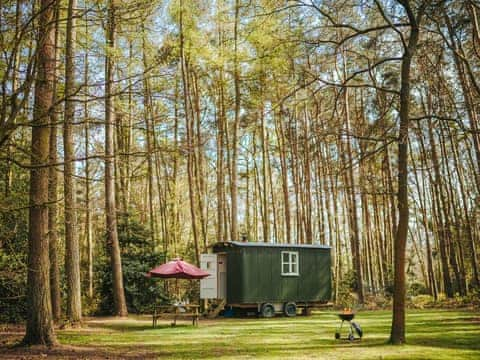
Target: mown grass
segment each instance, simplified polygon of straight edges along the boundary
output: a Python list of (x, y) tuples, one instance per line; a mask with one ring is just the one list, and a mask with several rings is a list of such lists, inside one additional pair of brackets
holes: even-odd
[(61, 343), (75, 346), (95, 348), (120, 355), (140, 353), (145, 357), (177, 359), (207, 359), (211, 358), (234, 359), (242, 358), (331, 359), (480, 359), (480, 313), (465, 311), (414, 310), (407, 313), (407, 345), (395, 346), (387, 344), (390, 329), (391, 313), (386, 311), (373, 311), (357, 313), (356, 320), (364, 329), (364, 338), (360, 341), (351, 342), (333, 339), (339, 321), (334, 312), (320, 312), (308, 317), (261, 319), (252, 318), (244, 319), (221, 319), (213, 321), (200, 321), (200, 326), (196, 328), (185, 322), (176, 327), (170, 327), (168, 320), (161, 323), (156, 329), (151, 329), (151, 323), (148, 317), (131, 317), (125, 320), (105, 319), (91, 319), (84, 328), (59, 331), (57, 334)]

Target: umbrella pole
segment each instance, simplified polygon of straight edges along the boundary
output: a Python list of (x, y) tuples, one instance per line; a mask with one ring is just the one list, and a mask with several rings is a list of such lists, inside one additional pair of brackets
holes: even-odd
[(178, 285), (178, 278), (175, 279), (175, 283), (176, 291), (177, 301), (180, 302), (179, 288)]

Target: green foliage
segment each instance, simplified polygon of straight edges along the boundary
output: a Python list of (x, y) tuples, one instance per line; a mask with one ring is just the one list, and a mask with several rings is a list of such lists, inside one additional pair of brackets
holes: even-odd
[(351, 271), (346, 272), (340, 282), (338, 288), (336, 303), (338, 305), (342, 308), (348, 307), (349, 308), (354, 308), (357, 304), (357, 299), (353, 292), (354, 292), (356, 287), (355, 278), (355, 274), (353, 270), (349, 270)]
[(384, 292), (386, 297), (392, 297), (394, 292), (394, 274), (393, 267), (394, 266), (390, 265), (387, 267), (387, 271), (386, 275)]
[(413, 296), (409, 298), (409, 302), (408, 306), (412, 308), (416, 308), (421, 309), (434, 307), (435, 306), (435, 302), (434, 298), (430, 295), (416, 295), (418, 296)]
[[(26, 262), (27, 264), (27, 244), (28, 238), (27, 215), (27, 211), (6, 211), (0, 213), (0, 322), (18, 322), (24, 319), (26, 315), (26, 300), (25, 293), (27, 273)], [(13, 202), (6, 206), (13, 207)]]
[[(132, 217), (125, 216), (120, 219), (119, 224), (119, 240), (122, 253), (122, 265), (125, 293), (129, 313), (139, 313), (148, 312), (155, 302), (167, 300), (163, 290), (156, 280), (145, 277), (146, 272), (155, 266), (165, 262), (165, 255), (154, 251), (149, 232), (138, 220)], [(103, 314), (111, 314), (113, 309), (112, 281), (110, 264), (108, 254), (105, 253), (100, 256), (100, 260), (96, 265), (96, 272), (99, 277), (99, 306), (96, 313)]]
[(26, 282), (26, 275), (25, 256), (8, 253), (0, 248), (0, 323), (5, 322), (19, 322), (25, 318), (26, 314), (26, 298), (25, 294)]
[(444, 294), (440, 294), (436, 301), (431, 295), (423, 294), (415, 296), (410, 296), (408, 299), (407, 306), (410, 308), (424, 309), (425, 308), (450, 309), (461, 308), (480, 309), (480, 293), (474, 290), (466, 296), (461, 296), (457, 293), (453, 298), (447, 298)]
[(415, 282), (410, 283), (407, 290), (407, 295), (409, 296), (428, 295), (428, 290), (425, 285), (425, 284), (418, 282), (415, 281)]

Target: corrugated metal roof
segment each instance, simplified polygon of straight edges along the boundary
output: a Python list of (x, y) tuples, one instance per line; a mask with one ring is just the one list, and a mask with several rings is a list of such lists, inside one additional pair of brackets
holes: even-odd
[(221, 246), (227, 246), (250, 247), (278, 247), (299, 248), (303, 248), (324, 249), (331, 249), (331, 247), (326, 245), (316, 244), (290, 244), (276, 243), (254, 242), (241, 242), (235, 241), (233, 242), (219, 242), (212, 245), (212, 247)]

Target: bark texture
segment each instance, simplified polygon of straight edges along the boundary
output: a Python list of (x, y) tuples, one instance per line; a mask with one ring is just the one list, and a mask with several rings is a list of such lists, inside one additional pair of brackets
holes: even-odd
[(394, 242), (394, 290), (392, 324), (390, 340), (392, 344), (400, 344), (405, 343), (405, 300), (406, 284), (405, 271), (406, 249), (408, 230), (409, 213), (408, 196), (408, 150), (410, 103), (410, 82), (411, 64), (417, 47), (419, 36), (419, 28), (417, 19), (413, 13), (408, 1), (404, 1), (404, 6), (409, 18), (411, 28), (408, 44), (404, 50), (401, 67), (400, 110), (399, 114), (400, 120), (400, 124), (398, 144), (398, 192), (397, 197), (398, 201), (399, 217)]
[(115, 0), (111, 0), (108, 5), (107, 44), (106, 69), (106, 79), (105, 122), (105, 200), (106, 216), (107, 246), (109, 250), (112, 274), (114, 306), (114, 315), (123, 316), (128, 316), (124, 291), (121, 257), (118, 235), (116, 212), (116, 205), (114, 169), (114, 136), (115, 114), (114, 110), (112, 89), (114, 80), (114, 63), (113, 54), (115, 47), (115, 16), (116, 4)]
[(64, 133), (63, 141), (64, 149), (64, 189), (65, 221), (65, 262), (67, 293), (67, 314), (68, 320), (72, 323), (77, 323), (81, 321), (81, 314), (82, 310), (81, 303), (80, 266), (80, 261), (79, 240), (76, 219), (76, 208), (74, 170), (74, 160), (75, 158), (73, 136), (73, 125), (75, 114), (75, 101), (74, 96), (76, 91), (74, 82), (75, 74), (74, 53), (75, 55), (75, 43), (76, 37), (74, 12), (77, 2), (76, 0), (69, 0), (68, 5), (66, 42), (65, 90), (65, 100)]
[(49, 140), (50, 136), (49, 121), (49, 113), (52, 109), (53, 87), (55, 76), (55, 30), (54, 11), (55, 1), (49, 0), (41, 0), (40, 5), (37, 74), (35, 88), (34, 113), (32, 123), (31, 159), (30, 188), (28, 255), (27, 290), (28, 308), (26, 332), (23, 343), (27, 345), (41, 344), (51, 346), (55, 344), (56, 340), (53, 327), (50, 291), (50, 272), (48, 226), (48, 208)]

